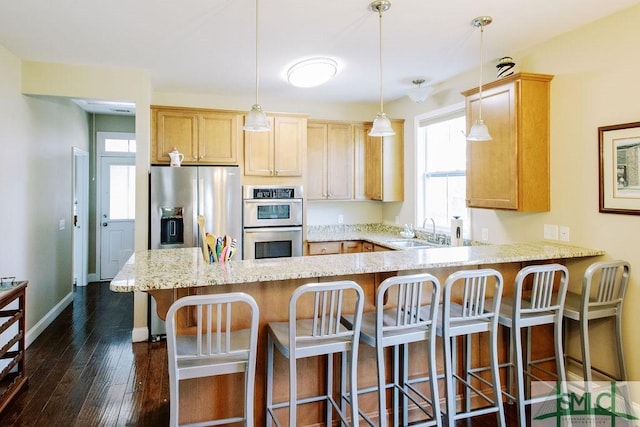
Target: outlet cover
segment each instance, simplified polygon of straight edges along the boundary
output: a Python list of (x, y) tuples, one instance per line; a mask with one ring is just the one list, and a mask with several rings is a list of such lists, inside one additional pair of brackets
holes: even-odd
[(338, 224), (343, 224), (344, 220), (344, 218), (342, 214), (339, 214), (337, 220)]
[(558, 225), (552, 224), (544, 224), (544, 229), (543, 238), (547, 240), (558, 240), (559, 238), (559, 234)]
[(481, 231), (481, 240), (484, 242), (488, 242), (489, 238), (489, 232), (488, 228), (482, 228)]
[(559, 237), (560, 241), (567, 242), (569, 242), (570, 238), (570, 231), (568, 226), (560, 226), (559, 229)]

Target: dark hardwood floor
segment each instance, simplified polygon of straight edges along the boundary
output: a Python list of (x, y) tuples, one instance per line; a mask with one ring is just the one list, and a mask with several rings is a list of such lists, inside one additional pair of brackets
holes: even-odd
[[(0, 426), (168, 426), (169, 396), (166, 351), (166, 343), (130, 343), (133, 320), (133, 294), (110, 292), (107, 282), (96, 282), (74, 291), (74, 301), (30, 346), (26, 353), (29, 385), (0, 415)], [(488, 427), (496, 425), (495, 416), (487, 416), (468, 422), (458, 422), (458, 427)], [(515, 425), (511, 405), (506, 405), (509, 425)]]

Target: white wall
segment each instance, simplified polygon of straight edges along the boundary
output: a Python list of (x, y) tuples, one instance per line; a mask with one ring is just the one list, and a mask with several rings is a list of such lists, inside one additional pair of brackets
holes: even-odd
[[(53, 318), (56, 311), (64, 308), (72, 299), (72, 146), (88, 151), (88, 127), (86, 114), (69, 100), (23, 96), (20, 92), (21, 61), (1, 45), (0, 47), (0, 111), (0, 149), (3, 159), (0, 165), (0, 223), (2, 227), (0, 242), (0, 276), (15, 276), (19, 279), (29, 280), (27, 291), (27, 342), (32, 341)], [(64, 230), (59, 229), (60, 220), (65, 222)]]
[[(518, 213), (477, 209), (473, 210), (471, 225), (474, 239), (479, 240), (481, 227), (488, 227), (491, 243), (542, 240), (544, 223), (570, 226), (570, 240), (573, 244), (601, 249), (607, 252), (606, 258), (620, 258), (628, 260), (632, 266), (632, 277), (627, 299), (624, 320), (625, 356), (632, 381), (640, 379), (640, 336), (636, 332), (635, 307), (640, 304), (640, 252), (637, 247), (640, 236), (640, 216), (598, 213), (598, 127), (640, 121), (638, 102), (640, 98), (640, 86), (637, 82), (640, 57), (635, 54), (640, 36), (640, 5), (627, 10), (522, 52), (504, 52), (514, 58), (520, 70), (555, 75), (551, 87), (551, 211), (544, 213)], [(407, 195), (413, 192), (415, 139), (413, 120), (417, 115), (463, 101), (460, 91), (477, 86), (477, 70), (444, 83), (427, 103), (418, 106), (405, 98), (389, 104), (386, 111), (393, 117), (405, 117), (405, 189)], [(413, 198), (409, 198), (400, 206), (394, 205), (384, 206), (383, 219), (389, 221), (399, 214), (403, 223), (413, 221)], [(588, 260), (571, 269), (572, 287), (577, 287)], [(610, 333), (603, 333), (597, 347), (605, 356), (600, 358), (604, 363), (608, 350)], [(484, 68), (494, 72), (493, 63)], [(484, 81), (494, 79), (487, 74)]]

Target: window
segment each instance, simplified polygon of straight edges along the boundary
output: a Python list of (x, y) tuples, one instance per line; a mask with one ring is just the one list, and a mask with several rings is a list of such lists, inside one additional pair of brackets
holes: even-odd
[[(465, 132), (466, 124), (464, 112), (464, 106), (457, 106), (448, 110), (429, 115), (429, 117), (419, 121), (417, 136), (417, 172), (416, 193), (416, 224), (424, 225), (428, 231), (432, 225), (430, 221), (423, 222), (427, 218), (432, 218), (438, 231), (449, 233), (451, 219), (455, 216), (460, 217), (464, 223), (469, 224), (469, 211), (466, 207), (466, 143)], [(463, 227), (464, 237), (469, 237), (469, 227)]]

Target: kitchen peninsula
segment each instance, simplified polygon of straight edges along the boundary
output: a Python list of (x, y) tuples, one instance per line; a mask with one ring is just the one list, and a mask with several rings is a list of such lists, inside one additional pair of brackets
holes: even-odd
[[(512, 283), (519, 269), (528, 264), (556, 262), (567, 264), (584, 258), (604, 255), (604, 251), (546, 242), (433, 248), (316, 256), (254, 260), (241, 260), (220, 264), (205, 264), (200, 248), (171, 249), (140, 251), (134, 254), (110, 284), (110, 290), (117, 292), (143, 291), (151, 294), (156, 299), (159, 316), (164, 319), (169, 306), (175, 299), (192, 294), (240, 291), (249, 293), (255, 298), (260, 309), (260, 323), (256, 377), (255, 418), (257, 425), (264, 424), (264, 398), (266, 343), (266, 324), (271, 321), (288, 321), (288, 300), (294, 289), (304, 283), (337, 280), (354, 280), (363, 287), (366, 299), (365, 311), (372, 311), (376, 285), (391, 275), (429, 271), (443, 283), (447, 275), (459, 269), (490, 267), (499, 270), (503, 275), (505, 282), (504, 294), (512, 294)], [(185, 398), (181, 399), (181, 422), (189, 422), (212, 413), (220, 414), (237, 407), (236, 402), (242, 400), (243, 381), (219, 381), (201, 378), (192, 386), (181, 388)], [(375, 384), (375, 351), (361, 345), (359, 361), (359, 388)], [(323, 367), (314, 361), (305, 361), (299, 366), (300, 372), (308, 372), (299, 384), (300, 393), (316, 389), (322, 383)], [(277, 394), (274, 399), (286, 400), (287, 378), (284, 374), (275, 376)], [(366, 394), (361, 402), (361, 410), (376, 416), (376, 396)], [(298, 421), (302, 425), (311, 425), (321, 418), (320, 412), (306, 410)], [(286, 372), (284, 359), (276, 361), (276, 372)], [(506, 349), (503, 343), (502, 353), (506, 358)], [(246, 319), (236, 319), (241, 325)], [(219, 392), (221, 386), (225, 393)]]

